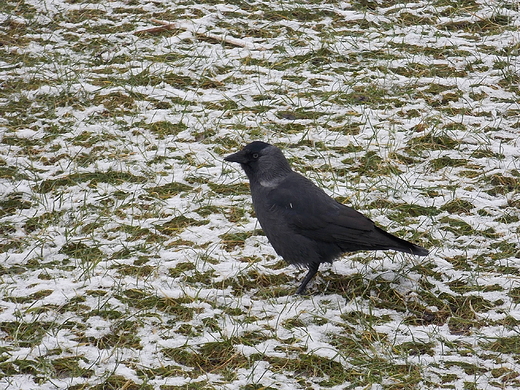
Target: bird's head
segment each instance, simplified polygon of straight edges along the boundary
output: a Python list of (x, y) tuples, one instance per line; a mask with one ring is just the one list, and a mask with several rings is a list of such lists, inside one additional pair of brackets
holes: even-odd
[(254, 141), (246, 146), (241, 150), (224, 158), (225, 161), (239, 163), (247, 175), (250, 180), (265, 180), (285, 174), (291, 171), (290, 166), (280, 149), (270, 144), (259, 141)]

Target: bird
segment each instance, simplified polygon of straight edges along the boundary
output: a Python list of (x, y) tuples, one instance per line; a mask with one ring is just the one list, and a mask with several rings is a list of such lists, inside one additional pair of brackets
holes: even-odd
[(288, 263), (300, 267), (305, 267), (309, 270), (295, 293), (301, 295), (305, 293), (308, 283), (313, 279), (322, 263), (330, 263), (345, 253), (368, 250), (391, 250), (408, 253), (419, 256), (425, 256), (429, 253), (427, 249), (397, 237), (376, 226), (374, 222), (359, 212), (333, 199), (306, 177), (294, 171), (279, 147), (261, 141), (253, 141), (237, 152), (224, 157), (224, 161), (239, 163), (248, 178), (254, 211), (262, 229), (276, 253)]

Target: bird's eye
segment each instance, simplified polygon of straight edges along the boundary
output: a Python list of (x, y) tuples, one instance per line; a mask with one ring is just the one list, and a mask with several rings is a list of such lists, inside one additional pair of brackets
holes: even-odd
[(252, 155), (253, 159), (257, 159), (259, 156), (259, 154), (257, 153), (253, 153)]

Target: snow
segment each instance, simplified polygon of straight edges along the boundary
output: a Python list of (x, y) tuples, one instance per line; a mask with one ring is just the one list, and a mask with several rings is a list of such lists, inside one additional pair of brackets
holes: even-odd
[[(3, 59), (0, 68), (0, 210), (0, 388), (17, 389), (124, 386), (158, 389), (169, 386), (238, 389), (251, 385), (278, 388), (382, 389), (391, 387), (500, 389), (519, 387), (518, 354), (489, 344), (501, 338), (515, 346), (520, 318), (519, 130), (518, 47), (520, 40), (518, 6), (511, 2), (468, 2), (468, 10), (421, 1), (409, 3), (373, 2), (364, 10), (357, 2), (284, 4), (260, 0), (241, 5), (155, 1), (96, 3), (28, 0), (0, 11)], [(233, 194), (224, 189), (246, 181), (244, 173), (221, 158), (255, 138), (280, 145), (295, 167), (336, 196), (348, 196), (348, 202), (394, 233), (429, 247), (431, 255), (422, 260), (391, 253), (357, 253), (322, 267), (309, 296), (292, 296), (305, 271), (282, 266), (265, 236), (254, 234), (259, 230), (248, 194)], [(218, 355), (232, 342), (233, 353), (212, 367), (199, 367), (181, 353), (201, 354), (213, 342)], [(193, 188), (163, 199), (149, 193), (147, 189), (178, 181)], [(382, 158), (382, 172), (353, 172), (348, 160), (361, 169), (368, 151)], [(454, 139), (459, 143), (451, 147), (410, 143), (427, 134)], [(333, 373), (325, 366), (299, 367), (309, 356), (341, 364), (345, 373)], [(146, 126), (163, 121), (187, 125), (187, 130), (158, 134)], [(174, 23), (180, 27), (157, 35), (133, 33), (158, 26), (152, 18)], [(193, 219), (191, 225), (163, 233), (160, 226), (180, 215)], [(438, 213), (404, 216), (398, 205), (433, 207)], [(448, 157), (467, 161), (461, 166), (432, 167), (431, 160)], [(233, 247), (224, 245), (223, 234), (254, 233)], [(442, 207), (457, 198), (472, 203), (472, 210), (447, 210)], [(75, 359), (79, 368), (66, 370), (55, 362), (64, 357)], [(323, 113), (290, 121), (280, 112)], [(481, 31), (452, 24), (490, 22)], [(395, 368), (401, 365), (418, 374), (411, 379)], [(433, 85), (448, 88), (435, 95), (427, 91)], [(418, 24), (404, 14), (432, 19)], [(110, 179), (102, 175), (112, 172), (131, 175)], [(445, 93), (454, 93), (458, 99), (442, 102)], [(47, 191), (37, 190), (43, 182), (55, 184)], [(359, 125), (359, 134), (349, 133), (349, 125)], [(227, 43), (212, 42), (213, 37), (228, 37)], [(371, 206), (382, 200), (390, 203), (380, 209)], [(362, 148), (352, 152), (339, 151), (354, 145)], [(341, 384), (328, 377), (341, 374)], [(438, 75), (450, 68), (458, 74)], [(385, 165), (399, 169), (385, 174)], [(315, 16), (325, 10), (335, 15)]]

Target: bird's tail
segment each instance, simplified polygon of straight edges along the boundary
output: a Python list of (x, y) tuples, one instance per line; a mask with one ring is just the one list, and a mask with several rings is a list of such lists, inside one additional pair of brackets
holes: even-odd
[(410, 242), (397, 237), (383, 230), (376, 227), (377, 230), (389, 239), (390, 239), (388, 245), (387, 249), (394, 250), (419, 256), (425, 256), (429, 254), (428, 250), (418, 245), (416, 245)]

